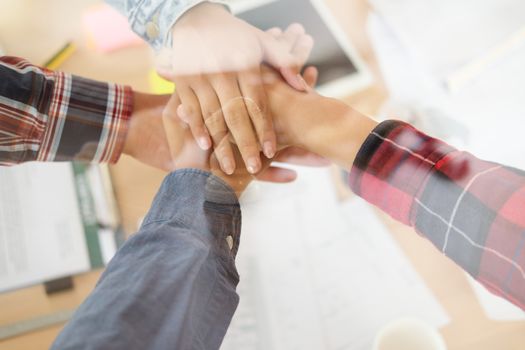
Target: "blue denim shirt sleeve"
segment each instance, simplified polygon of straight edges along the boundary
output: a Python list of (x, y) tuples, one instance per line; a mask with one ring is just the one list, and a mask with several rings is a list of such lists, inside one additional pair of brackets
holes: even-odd
[[(165, 179), (139, 232), (126, 241), (109, 264), (93, 291), (76, 312), (55, 341), (52, 349), (219, 349), (222, 341), (238, 303), (236, 288), (239, 278), (234, 261), (240, 239), (241, 217), (239, 205), (234, 191), (217, 177), (198, 170), (187, 169), (174, 172)], [(227, 241), (228, 235), (233, 239), (232, 249)]]
[(227, 6), (228, 0), (125, 0), (106, 0), (107, 3), (111, 5), (127, 17), (132, 30), (149, 43), (154, 49), (159, 50), (164, 46), (170, 46), (170, 30), (179, 18), (190, 9), (204, 2), (218, 3)]

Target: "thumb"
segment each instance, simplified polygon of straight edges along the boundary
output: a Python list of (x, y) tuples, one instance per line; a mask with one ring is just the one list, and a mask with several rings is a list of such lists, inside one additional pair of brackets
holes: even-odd
[(280, 72), (282, 76), (288, 84), (297, 90), (301, 91), (305, 91), (304, 84), (296, 63), (296, 59), (290, 51), (286, 49), (286, 46), (281, 43), (273, 36), (263, 31), (258, 31), (258, 35), (263, 54), (263, 60), (272, 67)]

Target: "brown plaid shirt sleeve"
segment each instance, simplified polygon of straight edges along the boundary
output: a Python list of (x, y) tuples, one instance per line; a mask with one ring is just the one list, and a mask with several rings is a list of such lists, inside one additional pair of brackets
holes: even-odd
[(401, 222), (415, 228), (417, 232), (429, 239), (434, 245), (495, 294), (504, 297), (525, 311), (525, 172), (491, 162), (481, 160), (466, 152), (459, 151), (439, 140), (429, 137), (407, 124), (396, 121), (388, 121), (381, 124), (371, 133), (359, 152), (350, 175), (350, 185), (353, 191)]
[(127, 130), (127, 123), (132, 111), (132, 93), (130, 88), (112, 84), (93, 81), (63, 73), (50, 71), (33, 65), (21, 58), (2, 56), (0, 60), (0, 165), (10, 165), (30, 161), (62, 161), (79, 160), (97, 162), (116, 162), (122, 151)]

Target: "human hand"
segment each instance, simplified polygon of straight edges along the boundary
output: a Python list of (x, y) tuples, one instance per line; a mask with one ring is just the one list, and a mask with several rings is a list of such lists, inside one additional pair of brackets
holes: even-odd
[[(301, 89), (302, 85), (297, 75), (313, 44), (311, 37), (305, 36), (303, 27), (296, 25), (290, 27), (280, 41), (269, 33), (265, 33), (236, 18), (230, 14), (220, 5), (205, 3), (194, 8), (181, 18), (173, 28), (173, 54), (176, 59), (170, 60), (171, 66), (160, 70), (161, 75), (174, 81), (177, 87), (177, 94), (183, 102), (182, 106), (177, 105), (174, 96), (167, 107), (167, 111), (173, 115), (177, 114), (189, 124), (195, 138), (201, 147), (206, 150), (213, 146), (222, 169), (231, 175), (241, 159), (252, 174), (258, 173), (261, 167), (260, 149), (269, 158), (274, 157), (276, 150), (276, 141), (271, 115), (267, 107), (267, 97), (262, 85), (260, 65), (263, 61), (279, 69), (282, 76), (296, 89)], [(242, 159), (234, 157), (230, 138), (239, 146)], [(299, 38), (301, 39), (300, 51), (293, 49)]]
[[(294, 170), (272, 166), (271, 160), (263, 159), (261, 172), (256, 175), (252, 175), (243, 167), (239, 167), (230, 175), (226, 174), (221, 168), (216, 157), (212, 154), (210, 158), (210, 171), (215, 175), (223, 179), (229, 186), (233, 188), (239, 198), (249, 184), (254, 180), (276, 183), (288, 183), (292, 182), (297, 178), (297, 174)], [(319, 167), (328, 166), (331, 162), (315, 154), (296, 147), (290, 147), (277, 152), (274, 161), (284, 163), (314, 167)], [(234, 154), (239, 160), (241, 156), (237, 147), (234, 147)]]
[[(300, 93), (292, 89), (282, 81), (281, 77), (267, 66), (263, 71), (263, 77), (269, 100), (269, 106), (274, 116), (274, 123), (279, 147), (297, 146), (326, 158), (347, 169), (352, 165), (356, 155), (365, 140), (378, 123), (340, 101), (319, 95), (313, 89), (309, 89), (307, 93)], [(315, 68), (309, 67), (305, 72), (305, 86), (312, 85), (307, 82), (314, 80), (317, 75)]]
[(171, 95), (161, 95), (147, 94), (133, 91), (133, 111), (129, 122), (123, 149), (123, 153), (128, 155), (145, 164), (168, 172), (183, 168), (197, 168), (205, 170), (209, 170), (208, 164), (209, 156), (208, 152), (203, 152), (197, 145), (187, 127), (184, 123), (179, 122), (176, 127), (170, 129), (170, 140), (168, 141), (166, 128), (163, 118), (166, 103), (170, 100)]
[(175, 169), (175, 165), (171, 155), (169, 145), (164, 128), (162, 117), (163, 110), (170, 97), (169, 95), (153, 95), (133, 91), (133, 111), (130, 119), (128, 123), (128, 128), (123, 149), (123, 153), (128, 155), (145, 164), (166, 171), (171, 171)]
[[(123, 153), (128, 155), (145, 164), (168, 172), (183, 168), (196, 168), (209, 171), (210, 151), (201, 151), (186, 124), (177, 117), (164, 113), (164, 106), (171, 97), (170, 95), (156, 95), (134, 92), (133, 112), (129, 124), (123, 149)], [(324, 159), (297, 148), (290, 148), (278, 154), (274, 160), (280, 162), (311, 166), (322, 166), (327, 164)], [(257, 174), (255, 178), (262, 181), (278, 183), (284, 183), (294, 181), (297, 175), (294, 170), (269, 166), (265, 170)]]
[[(207, 171), (212, 171), (215, 175), (220, 177), (233, 188), (239, 197), (249, 183), (255, 179), (262, 181), (277, 183), (286, 183), (294, 181), (298, 175), (294, 170), (278, 167), (271, 166), (269, 159), (263, 159), (261, 166), (261, 171), (256, 175), (249, 173), (245, 167), (239, 167), (230, 175), (226, 174), (222, 169), (215, 155), (209, 151), (204, 151), (199, 148), (191, 133), (184, 122), (177, 117), (165, 112), (163, 118), (164, 126), (170, 148), (171, 157), (174, 168), (195, 168)], [(316, 167), (329, 165), (329, 162), (323, 158), (299, 148), (292, 147), (282, 150), (277, 153), (273, 160), (279, 162), (300, 165)], [(236, 160), (243, 159), (237, 147), (233, 147), (233, 154)], [(175, 94), (175, 101), (180, 104), (180, 101)]]

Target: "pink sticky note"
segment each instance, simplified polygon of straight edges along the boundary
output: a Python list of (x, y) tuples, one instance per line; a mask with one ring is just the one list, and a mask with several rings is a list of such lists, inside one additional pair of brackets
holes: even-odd
[(84, 27), (97, 51), (108, 53), (120, 49), (127, 47), (140, 45), (145, 42), (131, 30), (126, 18), (110, 6), (105, 4), (101, 4), (91, 8), (83, 16), (83, 21)]

